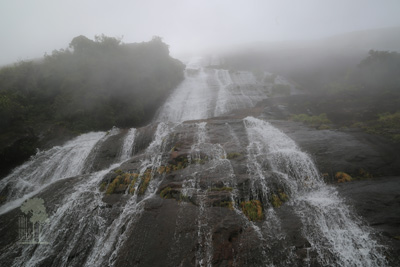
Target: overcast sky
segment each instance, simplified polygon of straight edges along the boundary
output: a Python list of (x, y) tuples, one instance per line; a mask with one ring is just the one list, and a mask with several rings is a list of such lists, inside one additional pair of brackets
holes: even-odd
[(236, 44), (258, 41), (273, 41), (313, 39), (351, 31), (396, 26), (400, 26), (400, 0), (394, 0), (285, 0), (129, 0), (0, 0), (0, 27), (1, 45), (0, 64), (38, 57), (42, 57), (45, 52), (51, 53), (54, 49), (66, 48), (73, 37), (80, 35), (84, 35), (91, 39), (96, 35), (103, 33), (108, 36), (123, 37), (124, 43), (147, 41), (157, 34), (168, 44), (173, 55), (183, 51), (190, 51), (208, 47)]

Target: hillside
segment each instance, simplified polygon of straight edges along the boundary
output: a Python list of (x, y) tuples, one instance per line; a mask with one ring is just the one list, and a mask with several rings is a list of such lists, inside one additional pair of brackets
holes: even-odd
[(0, 71), (0, 174), (26, 159), (35, 152), (36, 147), (41, 148), (54, 139), (74, 136), (78, 133), (99, 130), (107, 130), (114, 126), (121, 127), (134, 127), (142, 125), (149, 121), (168, 94), (183, 80), (184, 64), (170, 57), (168, 46), (155, 36), (150, 42), (123, 44), (120, 40), (102, 35), (91, 40), (83, 36), (75, 37), (71, 42), (68, 49), (55, 50), (51, 55), (46, 55), (42, 60), (17, 63), (13, 66), (4, 67)]

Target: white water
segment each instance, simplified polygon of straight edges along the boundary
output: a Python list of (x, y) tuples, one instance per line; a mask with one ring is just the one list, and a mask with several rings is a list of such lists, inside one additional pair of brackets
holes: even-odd
[(136, 129), (134, 128), (130, 128), (124, 139), (123, 145), (121, 151), (119, 158), (119, 161), (124, 161), (130, 158), (132, 155), (133, 148), (136, 134)]
[(167, 100), (163, 107), (159, 111), (156, 121), (160, 122), (164, 121), (177, 122), (177, 123), (190, 120), (204, 119), (222, 115), (233, 110), (253, 107), (257, 102), (267, 98), (269, 84), (259, 83), (251, 72), (241, 71), (231, 72), (227, 70), (219, 69), (211, 69), (203, 67), (199, 59), (188, 63), (185, 73), (185, 79), (174, 91)]
[[(91, 252), (86, 261), (85, 266), (100, 266), (104, 264), (112, 267), (115, 263), (119, 250), (128, 237), (128, 232), (134, 230), (134, 224), (140, 217), (143, 210), (142, 204), (145, 203), (142, 201), (138, 202), (138, 187), (141, 181), (138, 181), (135, 186), (135, 193), (127, 202), (123, 207), (121, 213), (115, 218), (110, 226), (102, 230), (96, 238), (96, 242)], [(159, 181), (154, 179), (154, 174), (161, 164), (161, 160), (164, 153), (165, 152), (166, 140), (171, 131), (170, 126), (164, 123), (160, 123), (158, 126), (154, 136), (154, 139), (146, 150), (146, 158), (142, 161), (140, 174), (143, 174), (147, 168), (152, 168), (152, 179), (144, 196), (143, 199), (148, 198), (155, 194)], [(123, 231), (120, 229), (126, 229)], [(125, 141), (123, 147), (126, 143)]]
[(351, 214), (348, 207), (341, 201), (335, 188), (327, 185), (322, 181), (316, 168), (309, 156), (300, 150), (291, 139), (267, 122), (248, 116), (244, 121), (251, 147), (256, 147), (257, 155), (253, 156), (249, 153), (250, 161), (256, 165), (256, 174), (254, 178), (261, 180), (263, 191), (268, 192), (268, 176), (264, 174), (264, 170), (261, 166), (269, 165), (270, 169), (279, 175), (281, 185), (289, 196), (296, 212), (302, 220), (303, 226), (303, 233), (310, 243), (312, 247), (318, 254), (318, 262), (325, 266), (333, 265), (342, 266), (384, 266), (386, 262), (385, 258), (379, 251), (379, 246), (370, 236), (369, 230), (362, 226), (361, 221)]
[[(239, 200), (237, 182), (233, 168), (222, 145), (211, 141), (207, 133), (208, 124), (204, 122), (193, 124), (196, 128), (196, 136), (190, 152), (189, 161), (202, 160), (206, 155), (207, 161), (203, 164), (193, 164), (194, 171), (183, 183), (182, 193), (187, 196), (197, 195), (199, 204), (197, 219), (195, 262), (199, 266), (212, 266), (213, 254), (213, 230), (210, 224), (210, 210), (206, 205), (207, 191), (203, 186), (212, 187), (214, 182), (200, 178), (218, 176), (225, 186), (232, 187), (231, 199), (234, 203), (234, 211), (241, 216), (243, 222), (254, 229), (263, 249), (270, 249), (277, 242), (285, 238), (277, 214), (268, 201), (272, 183), (278, 183), (290, 197), (288, 204), (293, 206), (303, 225), (303, 233), (311, 245), (310, 249), (318, 254), (318, 260), (321, 265), (356, 266), (382, 266), (386, 263), (377, 243), (369, 235), (369, 231), (349, 212), (349, 208), (341, 201), (335, 189), (323, 183), (317, 169), (309, 156), (298, 148), (295, 142), (268, 123), (248, 116), (243, 120), (248, 139), (246, 161), (251, 183), (250, 197), (263, 199), (265, 220), (259, 224), (248, 221), (236, 204)], [(21, 256), (15, 259), (13, 266), (33, 266), (48, 258), (55, 257), (57, 265), (114, 266), (121, 248), (135, 229), (135, 224), (142, 216), (144, 200), (154, 197), (158, 187), (164, 177), (153, 175), (168, 158), (167, 143), (175, 127), (167, 122), (179, 123), (188, 120), (203, 119), (221, 115), (232, 110), (251, 107), (267, 96), (266, 84), (258, 82), (251, 72), (230, 72), (226, 70), (205, 68), (196, 60), (187, 64), (186, 78), (171, 95), (157, 116), (158, 125), (152, 141), (146, 150), (140, 166), (141, 175), (150, 168), (152, 178), (145, 195), (124, 195), (125, 200), (115, 214), (110, 214), (104, 209), (103, 194), (97, 189), (104, 176), (132, 156), (136, 133), (136, 129), (130, 129), (124, 139), (118, 158), (118, 163), (78, 181), (74, 188), (73, 193), (65, 196), (49, 220), (50, 224), (42, 238), (53, 246), (28, 246), (23, 249)], [(13, 201), (0, 207), (0, 214), (18, 206), (26, 199), (33, 196), (49, 184), (62, 178), (79, 175), (89, 170), (96, 151), (105, 139), (120, 131), (114, 128), (106, 137), (104, 133), (92, 133), (78, 137), (65, 145), (40, 153), (34, 158), (17, 169), (0, 183), (0, 191), (7, 185), (11, 188), (9, 200)], [(184, 221), (186, 203), (180, 203), (174, 238), (172, 245), (178, 246), (185, 237), (178, 234), (178, 229)], [(226, 129), (232, 136), (233, 142), (238, 146), (247, 142), (239, 139), (228, 123)], [(73, 262), (76, 252), (86, 249), (87, 257), (84, 262)], [(178, 248), (171, 248), (169, 259), (180, 257)], [(270, 267), (269, 256), (265, 251), (259, 257)], [(288, 263), (293, 256), (288, 248)], [(270, 182), (272, 172), (275, 178)], [(278, 79), (278, 83), (286, 82)]]
[[(68, 142), (62, 146), (56, 146), (49, 150), (40, 152), (34, 156), (27, 162), (17, 168), (9, 175), (0, 181), (0, 192), (7, 187), (7, 201), (19, 200), (30, 193), (37, 192), (44, 187), (51, 183), (63, 178), (75, 176), (81, 174), (85, 166), (86, 159), (96, 144), (105, 136), (105, 132), (96, 132), (84, 134)], [(0, 206), (0, 211), (4, 208)]]

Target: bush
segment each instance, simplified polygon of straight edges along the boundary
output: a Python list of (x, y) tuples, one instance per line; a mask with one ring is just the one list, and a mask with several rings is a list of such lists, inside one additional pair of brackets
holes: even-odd
[(142, 178), (141, 183), (138, 189), (138, 195), (143, 195), (146, 191), (152, 177), (151, 169), (147, 169), (144, 173), (141, 178)]
[(261, 202), (258, 200), (252, 200), (248, 201), (245, 201), (240, 203), (240, 205), (242, 209), (242, 211), (250, 221), (259, 221), (263, 219), (263, 211)]
[(171, 189), (172, 191), (171, 187), (167, 187), (163, 189), (160, 193), (160, 197), (163, 198), (167, 199), (172, 197), (171, 194)]
[(349, 174), (342, 172), (338, 172), (335, 174), (335, 178), (336, 178), (338, 183), (348, 182), (352, 180), (352, 178)]

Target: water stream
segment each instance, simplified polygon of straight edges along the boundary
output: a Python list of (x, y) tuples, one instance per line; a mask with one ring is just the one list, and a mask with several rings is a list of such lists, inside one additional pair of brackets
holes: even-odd
[[(179, 247), (189, 238), (195, 240), (194, 262), (195, 266), (212, 266), (214, 253), (213, 241), (214, 235), (212, 222), (213, 208), (208, 202), (216, 180), (229, 190), (230, 209), (236, 214), (244, 228), (249, 226), (254, 232), (261, 252), (259, 257), (265, 266), (272, 265), (274, 245), (286, 239), (286, 233), (280, 228), (280, 219), (271, 203), (271, 196), (277, 192), (285, 193), (289, 200), (285, 205), (290, 205), (301, 220), (303, 238), (307, 239), (310, 245), (306, 252), (316, 253), (318, 264), (326, 266), (384, 266), (386, 261), (377, 242), (371, 238), (370, 230), (350, 210), (340, 198), (335, 188), (324, 183), (312, 159), (298, 148), (295, 142), (268, 122), (252, 117), (245, 118), (237, 128), (244, 133), (245, 138), (239, 136), (227, 121), (222, 127), (231, 140), (215, 141), (208, 132), (209, 127), (216, 127), (205, 122), (182, 123), (189, 120), (205, 119), (222, 115), (234, 110), (253, 107), (258, 101), (268, 97), (272, 85), (250, 72), (207, 68), (198, 59), (188, 62), (184, 80), (172, 93), (160, 109), (154, 123), (157, 127), (150, 143), (140, 156), (139, 177), (133, 194), (122, 194), (118, 208), (108, 209), (103, 201), (104, 193), (98, 189), (103, 178), (134, 157), (137, 130), (133, 128), (126, 131), (119, 145), (119, 152), (113, 164), (95, 172), (91, 168), (98, 152), (107, 139), (122, 133), (115, 127), (108, 133), (101, 132), (84, 134), (60, 146), (40, 152), (0, 181), (0, 192), (6, 195), (6, 203), (0, 207), (0, 216), (18, 207), (26, 200), (44, 191), (47, 187), (64, 179), (75, 179), (72, 190), (65, 190), (49, 218), (47, 227), (42, 238), (52, 246), (29, 245), (22, 248), (15, 245), (10, 246), (0, 257), (0, 261), (18, 250), (20, 255), (12, 261), (12, 266), (115, 266), (120, 252), (133, 231), (141, 231), (135, 228), (143, 213), (145, 201), (159, 197), (156, 192), (167, 175), (158, 173), (161, 166), (167, 166), (171, 150), (171, 140), (182, 141), (184, 137), (176, 135), (176, 129), (193, 131), (193, 141), (187, 155), (191, 173), (185, 173), (181, 194), (197, 203), (194, 236), (180, 234), (186, 229), (185, 213), (193, 208), (189, 202), (179, 202), (174, 236), (165, 266), (177, 264), (184, 248)], [(242, 194), (238, 185), (238, 176), (225, 149), (230, 141), (235, 148), (242, 147), (246, 173), (249, 178), (249, 191)], [(243, 213), (239, 203), (254, 199), (261, 200), (265, 217), (261, 223), (250, 222)], [(286, 266), (294, 265), (295, 259), (292, 246), (277, 253), (284, 256)], [(148, 174), (148, 189), (141, 195), (138, 190)], [(240, 259), (239, 255), (234, 257), (233, 266)], [(288, 83), (281, 77), (280, 83)]]

